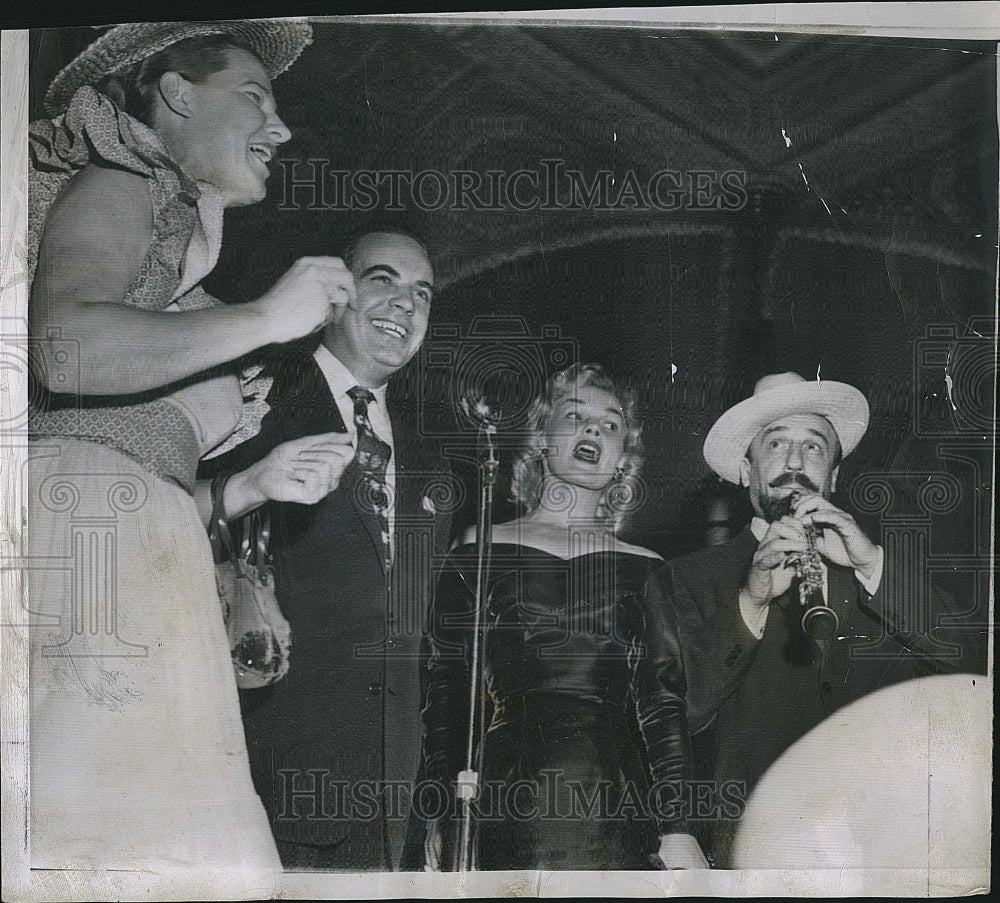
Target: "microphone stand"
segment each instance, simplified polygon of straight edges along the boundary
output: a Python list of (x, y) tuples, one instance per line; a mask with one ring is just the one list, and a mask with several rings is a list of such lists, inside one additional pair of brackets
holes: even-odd
[(476, 758), (477, 750), (481, 755), (481, 745), (476, 743), (483, 715), (483, 695), (482, 654), (484, 623), (484, 608), (488, 591), (487, 586), (492, 548), (492, 519), (495, 485), (499, 462), (496, 440), (496, 425), (486, 420), (480, 430), (485, 446), (479, 466), (480, 474), (480, 488), (477, 518), (477, 576), (471, 654), (468, 732), (464, 770), (458, 774), (457, 793), (462, 802), (462, 815), (459, 845), (458, 872), (473, 871), (472, 830), (472, 802), (478, 792), (479, 780)]

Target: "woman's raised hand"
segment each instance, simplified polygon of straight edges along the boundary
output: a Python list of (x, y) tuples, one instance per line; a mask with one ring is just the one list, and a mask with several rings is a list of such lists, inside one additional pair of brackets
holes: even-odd
[(252, 303), (265, 320), (264, 333), (270, 342), (282, 343), (291, 341), (309, 334), (338, 316), (338, 312), (355, 300), (355, 286), (353, 276), (341, 259), (334, 257), (303, 257), (295, 262), (268, 292)]

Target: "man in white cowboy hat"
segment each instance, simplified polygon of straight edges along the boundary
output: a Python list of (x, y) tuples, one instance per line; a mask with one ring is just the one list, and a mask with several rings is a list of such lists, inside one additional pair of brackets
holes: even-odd
[[(705, 460), (722, 479), (746, 487), (754, 514), (751, 524), (731, 541), (671, 561), (663, 590), (678, 619), (688, 684), (688, 715), (693, 737), (696, 777), (711, 781), (720, 797), (744, 800), (766, 769), (792, 744), (833, 711), (882, 686), (938, 670), (921, 647), (921, 640), (898, 629), (882, 598), (884, 553), (862, 530), (852, 516), (832, 502), (841, 460), (854, 451), (867, 429), (870, 408), (863, 394), (851, 385), (827, 380), (807, 381), (795, 372), (763, 376), (751, 397), (727, 410), (712, 427), (704, 443)], [(703, 827), (713, 836), (702, 838), (720, 866), (726, 866), (739, 806), (717, 808)]]

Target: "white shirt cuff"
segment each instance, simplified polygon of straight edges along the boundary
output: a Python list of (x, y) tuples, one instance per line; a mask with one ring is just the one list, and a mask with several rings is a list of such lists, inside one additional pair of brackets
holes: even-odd
[(738, 601), (741, 617), (748, 630), (758, 639), (762, 639), (767, 618), (768, 606), (759, 606), (747, 600), (745, 592), (741, 589), (739, 593)]
[(883, 548), (877, 545), (877, 561), (871, 578), (866, 578), (860, 571), (856, 570), (855, 574), (858, 580), (868, 593), (873, 597), (878, 590), (883, 576), (884, 556)]

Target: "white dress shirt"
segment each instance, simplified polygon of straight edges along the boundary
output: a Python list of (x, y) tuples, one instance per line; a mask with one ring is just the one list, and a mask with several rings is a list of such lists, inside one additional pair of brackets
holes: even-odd
[[(739, 602), (741, 615), (748, 629), (759, 639), (763, 636), (766, 617), (767, 605), (762, 608), (751, 603), (745, 603), (741, 591)], [(871, 578), (867, 578), (859, 571), (855, 569), (855, 576), (870, 595), (874, 595), (880, 585), (883, 573), (884, 554), (881, 546), (876, 546), (878, 554), (876, 566)], [(756, 516), (751, 520), (750, 529), (759, 544), (762, 541), (770, 525), (765, 519)], [(821, 566), (823, 574), (823, 589), (824, 599), (828, 600), (828, 571), (825, 561), (821, 560)]]
[[(314, 358), (324, 375), (352, 442), (357, 443), (357, 428), (354, 422), (354, 403), (348, 394), (349, 389), (362, 384), (337, 357), (321, 344), (314, 353)], [(394, 512), (396, 457), (392, 429), (386, 403), (387, 387), (383, 386), (375, 388), (364, 386), (374, 395), (374, 402), (368, 405), (369, 420), (376, 435), (388, 445), (391, 451), (386, 474), (390, 502), (388, 512), (390, 537), (394, 527)]]

